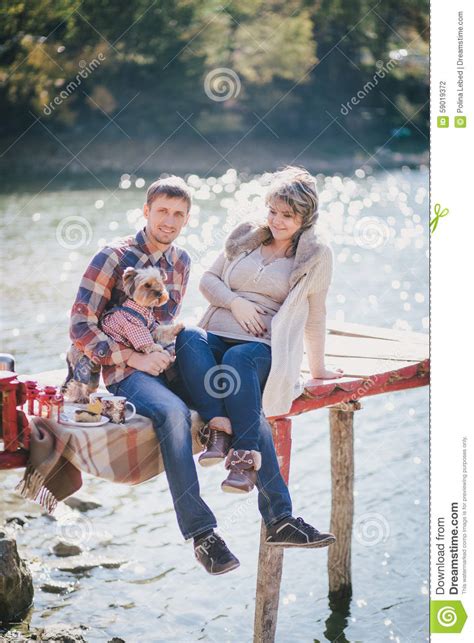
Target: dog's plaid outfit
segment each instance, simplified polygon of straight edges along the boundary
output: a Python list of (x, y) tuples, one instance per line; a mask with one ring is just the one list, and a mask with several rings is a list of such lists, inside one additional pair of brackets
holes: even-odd
[[(150, 309), (139, 305), (133, 299), (127, 298), (121, 308), (116, 309), (112, 309), (103, 316), (100, 323), (101, 327), (107, 335), (117, 342), (122, 343), (132, 348), (137, 351), (141, 351), (145, 347), (154, 343), (152, 333), (155, 329), (157, 325), (156, 319)], [(136, 315), (131, 311), (135, 311)]]
[(163, 253), (152, 248), (143, 229), (134, 236), (127, 237), (101, 249), (91, 261), (82, 278), (76, 298), (71, 311), (70, 335), (73, 345), (68, 354), (69, 373), (63, 388), (71, 378), (86, 384), (98, 385), (101, 366), (103, 379), (106, 386), (119, 382), (135, 371), (125, 363), (134, 350), (106, 335), (100, 328), (99, 319), (112, 307), (123, 304), (127, 297), (123, 290), (122, 275), (126, 267), (142, 268), (153, 266), (162, 269), (166, 275), (165, 284), (170, 298), (163, 306), (153, 309), (153, 316), (158, 323), (170, 324), (179, 314), (188, 281), (191, 261), (187, 252), (179, 247), (172, 245)]

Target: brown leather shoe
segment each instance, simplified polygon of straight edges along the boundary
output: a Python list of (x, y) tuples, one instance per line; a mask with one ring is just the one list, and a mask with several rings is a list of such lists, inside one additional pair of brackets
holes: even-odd
[(227, 455), (231, 446), (232, 436), (220, 430), (214, 429), (206, 425), (201, 432), (201, 440), (206, 447), (205, 451), (199, 455), (198, 461), (201, 466), (208, 467), (220, 463)]
[(257, 477), (257, 471), (261, 465), (261, 457), (260, 452), (236, 449), (238, 450), (231, 449), (226, 459), (225, 468), (229, 470), (229, 476), (222, 482), (221, 487), (224, 492), (235, 493), (247, 493), (253, 490)]

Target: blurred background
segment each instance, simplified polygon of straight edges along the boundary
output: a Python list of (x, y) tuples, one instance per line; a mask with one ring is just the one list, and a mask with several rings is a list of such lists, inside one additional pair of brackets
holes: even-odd
[[(331, 159), (322, 169), (341, 165), (344, 157), (375, 152), (379, 147), (385, 165), (394, 161), (393, 154), (425, 151), (428, 128), (428, 2), (424, 0), (288, 1), (145, 0), (125, 1), (62, 0), (25, 2), (14, 0), (1, 3), (2, 31), (0, 49), (0, 125), (2, 173), (46, 174), (50, 180), (54, 171), (91, 178), (91, 173), (130, 171), (139, 165), (144, 172), (224, 170), (236, 163), (241, 170), (274, 169), (287, 154), (311, 165)], [(360, 102), (345, 110), (341, 110), (353, 97)]]
[[(216, 256), (230, 230), (243, 219), (265, 217), (264, 196), (269, 172), (288, 163), (305, 165), (316, 177), (320, 199), (319, 231), (333, 244), (336, 271), (328, 302), (328, 318), (427, 333), (429, 304), (428, 173), (429, 3), (410, 0), (285, 2), (181, 0), (121, 2), (65, 0), (0, 2), (0, 194), (2, 269), (2, 350), (14, 354), (18, 372), (25, 375), (64, 367), (70, 309), (81, 275), (94, 252), (114, 238), (134, 233), (143, 226), (142, 206), (149, 181), (173, 172), (184, 176), (193, 194), (192, 218), (178, 241), (192, 255), (193, 267), (181, 318), (194, 324), (206, 305), (198, 290), (199, 277)], [(182, 543), (164, 476), (133, 489), (86, 477), (83, 487), (101, 506), (84, 514), (67, 507), (53, 520), (13, 492), (21, 471), (0, 472), (0, 520), (16, 536), (21, 555), (29, 560), (35, 583), (35, 605), (28, 619), (8, 636), (58, 623), (88, 626), (82, 633), (86, 641), (251, 641), (259, 532), (256, 496), (228, 500), (220, 491), (221, 469), (199, 470), (203, 495), (216, 513), (226, 539), (241, 561), (240, 569), (222, 578), (209, 578), (195, 562), (190, 545)], [(276, 641), (428, 641), (428, 390), (424, 388), (367, 399), (355, 417), (356, 463), (352, 601), (328, 602), (325, 552), (286, 552)], [(290, 487), (296, 514), (324, 529), (329, 525), (330, 475), (327, 410), (295, 417)], [(126, 561), (117, 569), (96, 568), (85, 572), (60, 571), (50, 547), (59, 539), (72, 540), (85, 551)]]

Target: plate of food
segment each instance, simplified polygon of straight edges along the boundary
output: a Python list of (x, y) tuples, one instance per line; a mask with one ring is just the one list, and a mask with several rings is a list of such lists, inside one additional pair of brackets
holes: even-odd
[(60, 422), (67, 425), (83, 427), (96, 427), (104, 425), (110, 421), (108, 417), (101, 415), (102, 406), (99, 400), (85, 405), (76, 405), (72, 404), (66, 406), (61, 414)]

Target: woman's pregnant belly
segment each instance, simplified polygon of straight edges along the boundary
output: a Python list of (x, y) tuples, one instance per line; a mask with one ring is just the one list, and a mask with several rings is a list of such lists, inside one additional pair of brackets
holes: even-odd
[(275, 313), (262, 306), (266, 310), (266, 314), (259, 315), (263, 325), (266, 330), (262, 336), (257, 337), (243, 328), (235, 318), (230, 310), (222, 308), (217, 308), (210, 318), (207, 328), (208, 332), (213, 332), (217, 334), (222, 333), (228, 337), (244, 338), (250, 341), (255, 340), (265, 340), (270, 341), (271, 337), (271, 325), (272, 319)]

